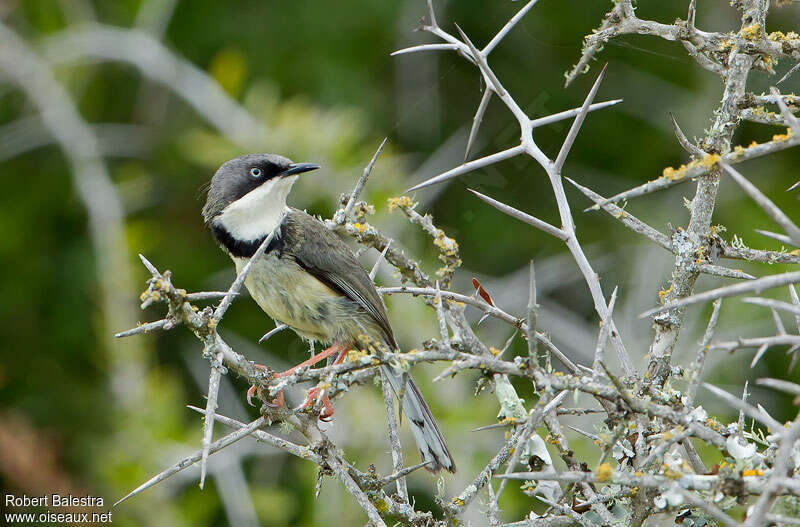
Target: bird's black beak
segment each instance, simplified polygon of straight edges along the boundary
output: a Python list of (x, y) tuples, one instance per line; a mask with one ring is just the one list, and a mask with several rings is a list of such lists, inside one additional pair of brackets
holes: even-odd
[(279, 177), (283, 177), (302, 173), (318, 169), (321, 167), (319, 165), (311, 163), (292, 163), (288, 169), (278, 174)]

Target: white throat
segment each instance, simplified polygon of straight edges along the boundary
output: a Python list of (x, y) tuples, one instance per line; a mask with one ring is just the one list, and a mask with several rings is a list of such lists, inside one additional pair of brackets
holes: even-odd
[(243, 241), (256, 240), (274, 231), (280, 224), (288, 209), (286, 202), (287, 197), (298, 176), (290, 176), (271, 180), (264, 183), (241, 198), (227, 206), (214, 221), (226, 229), (235, 239)]

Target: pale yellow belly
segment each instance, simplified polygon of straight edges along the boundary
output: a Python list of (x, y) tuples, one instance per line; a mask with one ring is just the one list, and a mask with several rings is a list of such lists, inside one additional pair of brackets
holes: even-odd
[[(279, 322), (286, 324), (304, 338), (325, 343), (335, 342), (348, 346), (354, 345), (358, 340), (359, 335), (367, 334), (376, 339), (380, 334), (380, 330), (371, 317), (361, 306), (335, 291), (304, 270), (291, 259), (280, 259), (276, 256), (268, 254), (255, 263), (245, 282), (246, 287), (255, 301), (267, 315)], [(247, 258), (234, 258), (238, 273), (247, 262)]]

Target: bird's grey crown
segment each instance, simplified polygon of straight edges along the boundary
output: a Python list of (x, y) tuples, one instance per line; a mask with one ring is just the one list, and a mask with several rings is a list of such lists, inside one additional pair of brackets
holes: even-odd
[[(211, 220), (218, 215), (229, 205), (278, 174), (290, 168), (292, 161), (285, 157), (275, 154), (246, 154), (225, 162), (217, 171), (210, 182), (206, 203), (202, 212), (206, 224), (210, 224)], [(264, 175), (257, 179), (250, 176), (249, 172), (251, 168), (259, 168)]]

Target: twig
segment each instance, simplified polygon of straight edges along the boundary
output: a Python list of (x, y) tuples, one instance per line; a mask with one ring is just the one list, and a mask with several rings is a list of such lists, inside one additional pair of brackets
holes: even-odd
[(220, 321), (243, 285), (253, 266), (263, 255), (274, 236), (274, 232), (271, 232), (262, 242), (256, 251), (241, 270), (234, 281), (231, 285), (226, 295), (215, 310), (213, 316), (216, 321)]
[(527, 322), (526, 335), (528, 354), (531, 366), (535, 368), (539, 366), (536, 335), (537, 317), (537, 311), (538, 307), (536, 289), (534, 262), (532, 258), (530, 263), (529, 296), (527, 310)]
[[(535, 128), (547, 125), (556, 122), (572, 118), (576, 116), (582, 111), (582, 107), (573, 108), (573, 109), (560, 112), (547, 116), (534, 119), (530, 121), (531, 128)], [(594, 103), (589, 106), (588, 111), (589, 112), (609, 107), (623, 102), (622, 98), (598, 103)]]
[(510, 216), (547, 233), (563, 241), (567, 239), (568, 235), (563, 230), (553, 226), (550, 224), (516, 209), (512, 207), (480, 193), (472, 189), (467, 189), (472, 193), (485, 202), (504, 213)]
[(722, 300), (718, 299), (713, 302), (713, 310), (708, 322), (702, 341), (692, 366), (690, 380), (686, 390), (686, 407), (692, 409), (694, 404), (694, 401), (700, 382), (704, 368), (709, 346), (713, 338), (717, 323), (718, 323)]
[(601, 71), (592, 87), (587, 95), (579, 113), (577, 115), (562, 145), (554, 164), (555, 171), (560, 173), (567, 156), (577, 136), (583, 122), (603, 80), (607, 69), (607, 63)]
[(464, 159), (466, 161), (468, 160), (470, 151), (473, 144), (487, 108), (493, 92), (488, 86), (484, 91), (475, 114), (468, 138)]
[(793, 241), (793, 245), (800, 246), (800, 229), (777, 206), (742, 175), (728, 164), (721, 162), (720, 164), (739, 185), (789, 236)]
[(359, 178), (353, 191), (349, 197), (342, 216), (342, 222), (346, 221), (351, 215), (356, 202), (363, 189), (372, 170), (388, 139), (386, 136), (381, 143), (370, 161), (365, 168), (360, 178)]
[[(153, 477), (123, 497), (113, 505), (116, 506), (134, 496), (195, 463), (202, 458), (202, 449), (192, 455), (181, 460)], [(266, 424), (265, 418), (262, 416), (249, 424), (227, 435), (211, 444), (209, 448), (209, 453), (212, 454), (251, 434), (257, 429)]]
[(208, 392), (205, 416), (203, 427), (203, 434), (201, 454), (201, 472), (199, 485), (202, 490), (204, 486), (206, 474), (208, 457), (210, 450), (213, 431), (214, 419), (217, 407), (217, 399), (222, 371), (222, 367), (223, 353), (218, 353), (213, 357), (209, 378)]
[(788, 108), (783, 97), (774, 85), (770, 90), (771, 94), (776, 98), (776, 102), (783, 117), (788, 126), (791, 128), (795, 136), (800, 136), (800, 121)]
[[(394, 395), (385, 372), (381, 368), (381, 383), (384, 401), (386, 407), (387, 417), (387, 425), (388, 437), (392, 451), (393, 468), (396, 473), (400, 473), (403, 469), (403, 456), (398, 433), (394, 402)], [(398, 498), (404, 502), (408, 503), (408, 493), (404, 477), (397, 477), (396, 484)]]
[(381, 264), (385, 259), (391, 243), (387, 243), (386, 247), (385, 247), (376, 260), (369, 274), (370, 280), (374, 281), (376, 277), (379, 270)]
[(467, 162), (459, 166), (411, 187), (406, 192), (418, 190), (459, 176), (477, 169), (482, 168), (515, 156), (525, 151), (521, 144), (513, 147), (482, 158)]
[(288, 328), (289, 326), (285, 324), (278, 324), (277, 326), (265, 334), (260, 338), (258, 342), (261, 343), (265, 342), (273, 336), (278, 333)]
[(720, 298), (724, 298), (738, 295), (750, 292), (759, 292), (776, 287), (789, 284), (793, 284), (800, 281), (800, 271), (792, 272), (769, 276), (743, 283), (736, 284), (715, 289), (702, 293), (687, 297), (647, 311), (638, 316), (644, 318), (672, 309), (706, 302)]

